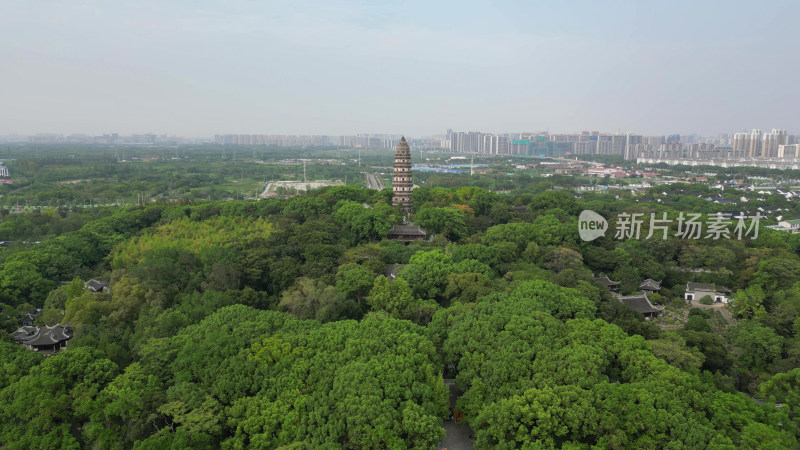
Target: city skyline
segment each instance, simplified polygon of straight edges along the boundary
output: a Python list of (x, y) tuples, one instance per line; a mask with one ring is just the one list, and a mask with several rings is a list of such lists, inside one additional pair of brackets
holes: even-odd
[[(114, 131), (95, 134), (80, 132), (40, 132), (32, 133), (0, 132), (0, 142), (34, 142), (47, 143), (47, 138), (60, 138), (66, 141), (72, 138), (74, 142), (79, 142), (83, 139), (108, 140), (121, 138), (150, 139), (158, 138), (214, 141), (226, 136), (249, 136), (266, 138), (277, 137), (310, 137), (327, 138), (352, 137), (397, 138), (405, 135), (415, 139), (428, 139), (447, 138), (452, 131), (498, 136), (515, 137), (538, 134), (554, 136), (563, 135), (584, 135), (623, 136), (627, 134), (639, 136), (688, 138), (692, 140), (726, 140), (725, 145), (737, 146), (737, 139), (745, 136), (748, 140), (744, 145), (750, 145), (753, 133), (758, 133), (758, 141), (773, 134), (777, 131), (787, 138), (800, 136), (800, 132), (778, 128), (748, 128), (740, 130), (727, 130), (709, 134), (665, 132), (657, 133), (644, 133), (633, 130), (600, 130), (592, 128), (583, 128), (576, 130), (556, 131), (531, 127), (526, 131), (492, 131), (480, 126), (477, 130), (458, 129), (451, 127), (442, 132), (423, 135), (399, 132), (377, 132), (335, 133), (329, 134), (312, 132), (290, 133), (246, 133), (242, 132), (226, 133), (213, 133), (209, 135), (189, 136), (169, 132), (159, 133), (147, 132), (119, 133)], [(248, 144), (271, 144), (259, 142), (248, 142)], [(786, 143), (782, 141), (775, 141), (776, 145)]]
[(5, 87), (0, 133), (147, 133), (205, 137), (220, 133), (252, 133), (348, 135), (369, 130), (426, 137), (455, 124), (459, 129), (510, 130), (548, 129), (552, 132), (571, 132), (587, 128), (653, 135), (667, 133), (713, 135), (722, 132), (778, 127), (798, 133), (800, 87), (794, 80), (800, 62), (791, 56), (800, 43), (795, 21), (800, 9), (796, 2), (774, 1), (766, 5), (722, 1), (651, 3), (577, 1), (565, 4), (519, 4), (511, 2), (305, 2), (298, 4), (205, 1), (189, 3), (69, 1), (48, 3), (9, 0), (0, 21), (1, 86)]

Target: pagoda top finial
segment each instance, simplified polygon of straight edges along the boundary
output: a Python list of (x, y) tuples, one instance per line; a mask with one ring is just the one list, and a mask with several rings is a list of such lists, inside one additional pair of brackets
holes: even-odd
[(396, 147), (397, 151), (409, 151), (409, 145), (403, 136), (401, 139), (398, 143)]

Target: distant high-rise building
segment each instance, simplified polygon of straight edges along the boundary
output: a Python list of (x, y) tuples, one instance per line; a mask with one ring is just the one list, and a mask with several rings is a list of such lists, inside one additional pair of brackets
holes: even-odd
[(506, 136), (488, 135), (484, 135), (483, 144), (483, 151), (480, 153), (484, 153), (494, 155), (506, 155), (510, 153), (509, 142), (508, 138)]
[(596, 153), (597, 141), (590, 141), (586, 140), (588, 141), (583, 141), (577, 142), (573, 144), (573, 154), (579, 154), (592, 155)]
[(642, 143), (653, 147), (656, 148), (665, 142), (664, 136), (643, 136), (642, 141)]
[(761, 156), (768, 157), (777, 157), (779, 146), (786, 145), (788, 144), (788, 135), (786, 130), (782, 129), (772, 129), (772, 132), (763, 134)]
[(750, 150), (750, 133), (741, 132), (734, 134), (732, 146), (734, 151), (743, 151), (748, 154)]
[(800, 145), (796, 144), (786, 144), (784, 145), (779, 145), (777, 152), (777, 157), (782, 158), (796, 158), (800, 157)]
[(759, 129), (753, 129), (750, 134), (749, 141), (748, 156), (752, 157), (761, 156), (762, 138), (762, 131)]
[(392, 187), (394, 195), (392, 201), (393, 206), (402, 206), (406, 213), (410, 213), (412, 204), (411, 195), (413, 186), (412, 179), (411, 162), (410, 147), (403, 136), (396, 148), (396, 153), (395, 157), (393, 183)]
[(615, 155), (619, 155), (624, 156), (625, 152), (625, 148), (627, 140), (627, 136), (623, 135), (613, 135), (611, 138), (611, 150), (610, 154)]

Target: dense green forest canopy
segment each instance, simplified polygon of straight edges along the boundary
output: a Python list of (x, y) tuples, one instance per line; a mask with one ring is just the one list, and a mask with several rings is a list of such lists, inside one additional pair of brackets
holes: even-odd
[[(38, 324), (68, 323), (75, 333), (67, 348), (50, 357), (28, 350), (6, 335), (0, 342), (0, 442), (8, 448), (246, 448), (433, 448), (444, 435), (442, 421), (451, 415), (443, 378), (453, 378), (461, 395), (456, 406), (474, 432), (476, 448), (604, 447), (619, 448), (794, 448), (800, 435), (800, 282), (800, 237), (763, 229), (757, 239), (679, 239), (673, 224), (669, 239), (615, 239), (612, 233), (588, 243), (578, 237), (577, 215), (587, 208), (614, 221), (619, 212), (712, 212), (690, 202), (689, 186), (674, 186), (673, 202), (590, 193), (578, 197), (536, 183), (505, 195), (477, 186), (423, 186), (413, 191), (413, 220), (433, 235), (430, 240), (407, 243), (387, 239), (390, 229), (404, 218), (391, 204), (391, 192), (344, 186), (323, 189), (301, 196), (254, 201), (170, 202), (83, 212), (51, 210), (6, 216), (1, 224), (26, 219), (37, 226), (16, 231), (16, 239), (42, 238), (39, 244), (11, 246), (0, 251), (0, 323), (7, 333), (16, 329), (23, 314), (42, 307)], [(644, 278), (662, 281), (662, 288), (649, 299), (665, 311), (658, 320), (646, 320), (594, 279), (601, 273), (620, 283), (622, 294), (634, 293)], [(721, 284), (733, 291), (730, 310), (690, 308), (682, 296), (689, 281)], [(91, 278), (110, 281), (110, 293), (88, 292), (83, 283)]]

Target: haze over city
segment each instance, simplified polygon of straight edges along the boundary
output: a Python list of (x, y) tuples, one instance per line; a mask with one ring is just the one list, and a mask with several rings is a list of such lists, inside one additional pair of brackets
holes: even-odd
[(107, 3), (96, 1), (33, 2), (6, 0), (0, 18), (0, 84), (3, 88), (0, 133), (162, 133), (207, 137), (219, 133), (328, 134), (373, 133), (440, 134), (447, 128), (496, 132), (538, 130), (565, 132), (587, 129), (645, 134), (706, 134), (778, 127), (798, 132), (798, 57), (800, 4), (786, 0), (758, 4), (738, 2), (571, 2), (567, 4), (499, 2), (282, 2), (212, 1), (168, 3), (149, 1)]

